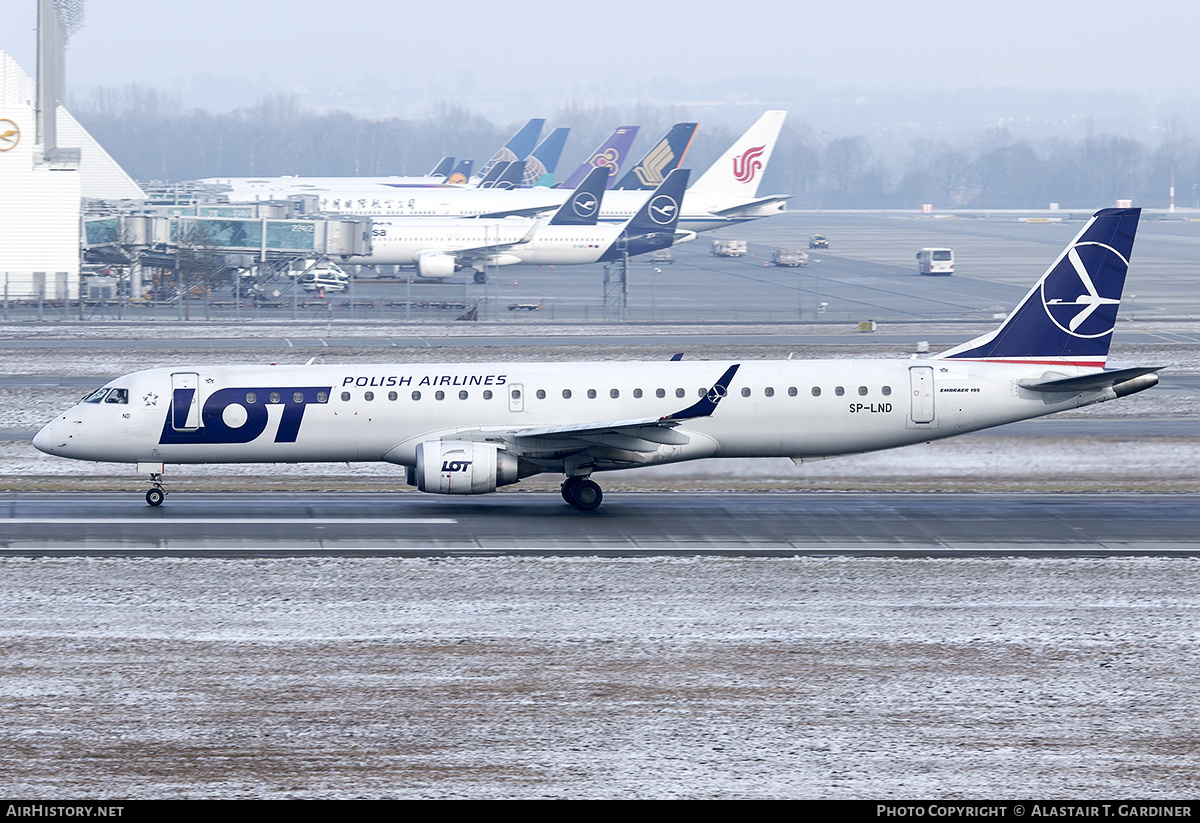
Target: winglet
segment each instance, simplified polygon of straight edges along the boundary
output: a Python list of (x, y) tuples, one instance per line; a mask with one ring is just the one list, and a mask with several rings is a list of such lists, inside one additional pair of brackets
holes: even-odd
[(706, 417), (712, 415), (720, 401), (727, 395), (729, 385), (741, 364), (735, 364), (727, 369), (721, 377), (708, 391), (705, 396), (691, 406), (676, 413), (662, 417), (661, 421), (681, 420), (700, 417)]

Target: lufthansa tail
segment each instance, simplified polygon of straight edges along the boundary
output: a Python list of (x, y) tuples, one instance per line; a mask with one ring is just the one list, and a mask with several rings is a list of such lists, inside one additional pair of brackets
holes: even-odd
[(998, 329), (942, 353), (938, 358), (1088, 367), (1104, 367), (1108, 354), (1140, 214), (1138, 208), (1112, 209), (1098, 211), (1049, 268)]
[(677, 169), (669, 174), (665, 180), (651, 195), (635, 215), (628, 222), (617, 239), (598, 260), (606, 261), (619, 259), (623, 254), (636, 255), (671, 247), (676, 241), (676, 230), (681, 211), (681, 206), (691, 170)]

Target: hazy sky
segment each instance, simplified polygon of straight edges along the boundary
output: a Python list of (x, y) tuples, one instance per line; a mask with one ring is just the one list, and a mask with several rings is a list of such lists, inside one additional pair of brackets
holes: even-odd
[[(1006, 0), (986, 3), (957, 0), (816, 3), (785, 0), (660, 2), (627, 0), (567, 4), (557, 0), (438, 2), (227, 0), (177, 3), (160, 0), (87, 0), (84, 26), (72, 39), (67, 65), (71, 89), (138, 82), (187, 94), (199, 85), (252, 89), (251, 99), (263, 93), (333, 85), (360, 89), (371, 83), (444, 97), (452, 94), (483, 95), (498, 88), (513, 92), (559, 90), (563, 96), (597, 97), (605, 89), (674, 88), (661, 78), (674, 77), (685, 92), (715, 81), (745, 78), (743, 93), (756, 96), (756, 77), (792, 78), (817, 87), (909, 88), (1020, 87), (1043, 89), (1130, 89), (1150, 94), (1190, 92), (1200, 87), (1192, 43), (1200, 29), (1200, 4), (1191, 0)], [(0, 46), (33, 72), (35, 0), (0, 0)]]

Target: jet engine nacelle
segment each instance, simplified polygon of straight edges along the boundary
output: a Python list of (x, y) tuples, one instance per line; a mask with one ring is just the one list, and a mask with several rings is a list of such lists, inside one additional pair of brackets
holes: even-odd
[(419, 276), (423, 278), (445, 278), (453, 276), (456, 270), (456, 265), (454, 256), (442, 253), (430, 252), (417, 255), (417, 271)]
[(518, 482), (518, 460), (514, 455), (489, 443), (457, 441), (426, 441), (416, 446), (416, 465), (407, 472), (409, 485), (414, 485), (422, 492), (441, 494), (481, 494), (494, 492), (497, 487)]

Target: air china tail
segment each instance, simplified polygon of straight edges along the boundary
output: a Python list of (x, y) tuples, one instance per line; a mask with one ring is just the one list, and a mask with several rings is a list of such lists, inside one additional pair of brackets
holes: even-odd
[[(929, 359), (695, 361), (674, 357), (668, 362), (533, 362), (177, 367), (140, 371), (115, 379), (45, 426), (32, 442), (42, 452), (72, 459), (133, 464), (151, 479), (146, 502), (161, 506), (167, 493), (162, 479), (168, 464), (378, 461), (402, 466), (407, 483), (430, 494), (480, 495), (540, 473), (561, 473), (563, 500), (582, 511), (598, 508), (604, 495), (592, 475), (606, 471), (707, 458), (789, 458), (794, 462), (870, 452), (938, 439), (1125, 397), (1156, 386), (1158, 366), (1104, 369), (1138, 222), (1138, 209), (1104, 209), (1095, 215), (997, 330)], [(672, 237), (687, 171), (675, 170), (644, 209), (649, 242)], [(606, 172), (597, 169), (573, 202), (577, 217), (552, 229), (574, 236), (595, 218)]]

